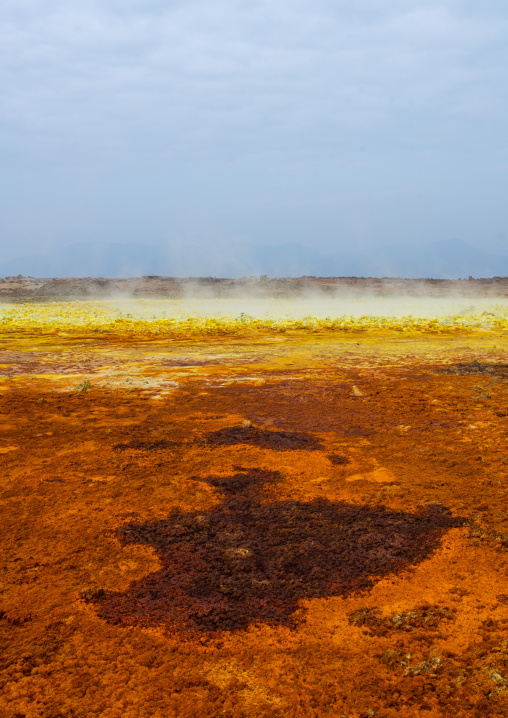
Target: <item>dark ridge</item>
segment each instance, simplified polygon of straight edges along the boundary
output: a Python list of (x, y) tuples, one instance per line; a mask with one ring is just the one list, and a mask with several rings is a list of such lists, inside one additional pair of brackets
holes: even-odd
[(250, 444), (263, 448), (281, 451), (302, 449), (309, 450), (318, 450), (324, 448), (314, 437), (304, 433), (296, 432), (279, 431), (263, 429), (253, 426), (237, 426), (235, 427), (228, 427), (208, 434), (207, 439), (208, 444), (220, 446), (226, 446), (238, 444)]
[(162, 439), (162, 440), (149, 441), (137, 440), (133, 440), (129, 442), (114, 444), (113, 449), (118, 451), (130, 449), (134, 449), (148, 451), (156, 451), (165, 449), (175, 445), (177, 442)]
[(142, 544), (153, 547), (162, 563), (160, 570), (132, 583), (127, 592), (91, 596), (99, 616), (110, 622), (123, 625), (160, 626), (171, 632), (192, 635), (239, 630), (259, 621), (274, 625), (295, 626), (299, 599), (344, 595), (369, 588), (375, 580), (421, 561), (437, 548), (444, 532), (449, 528), (463, 525), (463, 519), (451, 517), (441, 506), (431, 506), (415, 515), (379, 506), (358, 506), (319, 498), (310, 502), (286, 501), (268, 504), (260, 489), (282, 479), (279, 473), (252, 469), (227, 477), (210, 477), (207, 481), (222, 493), (223, 502), (205, 513), (186, 513), (175, 509), (165, 520), (142, 523), (132, 522), (119, 528), (116, 533), (123, 545)]
[(487, 363), (480, 360), (475, 360), (471, 362), (460, 363), (437, 370), (436, 373), (466, 375), (488, 375), (508, 378), (508, 364), (495, 363)]

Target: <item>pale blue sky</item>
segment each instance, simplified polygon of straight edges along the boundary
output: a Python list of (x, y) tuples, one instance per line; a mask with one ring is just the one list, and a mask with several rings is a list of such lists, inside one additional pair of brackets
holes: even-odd
[(455, 237), (491, 251), (508, 254), (508, 5), (488, 0), (312, 0), (233, 1), (85, 0), (2, 0), (0, 12), (0, 236), (5, 259), (83, 241), (146, 242), (152, 244), (252, 242), (260, 244), (294, 242), (324, 249), (397, 243), (419, 244)]

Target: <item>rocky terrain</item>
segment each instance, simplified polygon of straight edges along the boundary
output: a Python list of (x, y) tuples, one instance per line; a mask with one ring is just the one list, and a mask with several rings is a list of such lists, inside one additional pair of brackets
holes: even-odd
[(342, 277), (321, 277), (307, 276), (296, 278), (245, 277), (233, 279), (211, 277), (189, 278), (178, 278), (152, 275), (148, 276), (115, 279), (90, 277), (78, 278), (37, 278), (18, 275), (0, 279), (0, 298), (17, 299), (28, 298), (32, 300), (62, 298), (69, 299), (117, 297), (122, 296), (179, 298), (201, 290), (212, 296), (226, 296), (247, 291), (274, 296), (316, 291), (334, 293), (368, 294), (381, 296), (390, 294), (416, 296), (427, 294), (438, 296), (457, 294), (468, 296), (508, 296), (508, 277), (495, 277), (487, 279), (468, 278), (463, 280)]

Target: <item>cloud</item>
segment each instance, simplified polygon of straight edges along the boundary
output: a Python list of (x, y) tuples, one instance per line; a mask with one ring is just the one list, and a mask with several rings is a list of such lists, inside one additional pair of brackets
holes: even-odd
[(235, 242), (252, 244), (298, 242), (310, 246), (420, 242), (457, 237), (473, 244), (493, 242), (499, 252), (505, 242), (508, 215), (505, 208), (507, 99), (501, 90), (508, 81), (508, 14), (502, 2), (462, 0), (260, 0), (73, 0), (2, 0), (0, 16), (0, 236), (6, 237), (10, 256), (87, 241), (169, 244)]
[(51, 153), (60, 148), (84, 157), (92, 150), (119, 156), (128, 149), (134, 156), (149, 157), (158, 152), (166, 158), (233, 153), (344, 151), (340, 137), (389, 135), (405, 113), (420, 123), (424, 114), (446, 119), (490, 114), (504, 102), (498, 89), (505, 53), (501, 44), (508, 27), (508, 22), (492, 9), (471, 15), (468, 3), (451, 0), (440, 2), (364, 0), (356, 3), (319, 1), (315, 2), (210, 0), (171, 3), (127, 1), (61, 3), (54, 0), (4, 0), (0, 35), (3, 118), (11, 150), (13, 140), (19, 152)]

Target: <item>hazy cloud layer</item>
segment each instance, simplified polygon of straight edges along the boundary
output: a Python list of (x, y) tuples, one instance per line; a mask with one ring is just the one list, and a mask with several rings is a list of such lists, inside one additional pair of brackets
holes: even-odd
[(457, 239), (416, 246), (404, 244), (384, 246), (382, 252), (363, 251), (345, 247), (326, 255), (319, 250), (293, 243), (280, 244), (275, 246), (247, 243), (223, 246), (224, 251), (218, 253), (213, 246), (186, 244), (163, 247), (153, 246), (149, 244), (93, 242), (71, 245), (41, 256), (34, 253), (30, 256), (5, 262), (0, 261), (0, 276), (23, 274), (35, 277), (83, 276), (92, 277), (128, 277), (150, 275), (185, 277), (234, 277), (266, 275), (270, 277), (331, 276), (398, 277), (411, 278), (426, 277), (450, 279), (508, 276), (508, 256), (498, 255), (474, 248)]
[(26, 249), (41, 243), (54, 247), (77, 240), (144, 240), (161, 244), (186, 241), (299, 242), (329, 246), (345, 243), (421, 242), (456, 237), (501, 251), (507, 239), (505, 202), (507, 139), (508, 11), (504, 3), (466, 0), (362, 0), (352, 3), (341, 0), (235, 2), (231, 0), (160, 2), (156, 0), (115, 0), (60, 2), (53, 0), (4, 0), (0, 13), (0, 156), (4, 193), (0, 229), (15, 257), (17, 242)]

